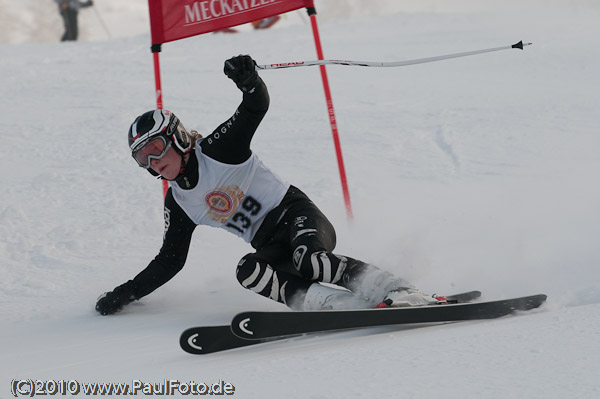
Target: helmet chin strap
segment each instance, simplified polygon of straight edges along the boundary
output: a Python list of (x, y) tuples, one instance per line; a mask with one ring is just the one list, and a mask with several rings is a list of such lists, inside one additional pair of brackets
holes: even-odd
[(185, 160), (185, 154), (181, 154), (181, 162), (180, 169), (178, 174), (175, 178), (171, 179), (168, 179), (162, 176), (163, 175), (158, 175), (157, 179), (165, 180), (170, 181), (175, 181), (181, 177), (184, 173), (186, 169), (186, 164), (187, 164)]
[(181, 163), (180, 170), (178, 176), (178, 177), (182, 175), (185, 171), (186, 168), (185, 155), (186, 154), (182, 154), (181, 157)]

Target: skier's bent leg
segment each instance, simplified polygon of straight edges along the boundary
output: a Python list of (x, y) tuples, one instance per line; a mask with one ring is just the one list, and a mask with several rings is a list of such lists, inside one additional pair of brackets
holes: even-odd
[(376, 267), (356, 259), (332, 253), (336, 239), (335, 230), (329, 221), (316, 208), (305, 211), (304, 216), (297, 216), (294, 220), (291, 229), (291, 243), (293, 250), (292, 260), (295, 268), (305, 279), (326, 283), (334, 284), (346, 288), (360, 298), (366, 301), (366, 307), (372, 307), (381, 303), (389, 292), (411, 288), (411, 284), (406, 281)]
[(406, 281), (365, 262), (345, 256), (337, 255), (331, 252), (325, 242), (319, 238), (318, 232), (308, 232), (298, 235), (292, 242), (294, 246), (293, 263), (297, 271), (307, 279), (320, 282), (334, 284), (346, 288), (362, 299), (366, 301), (366, 307), (372, 307), (382, 302), (390, 291), (412, 288), (411, 284)]

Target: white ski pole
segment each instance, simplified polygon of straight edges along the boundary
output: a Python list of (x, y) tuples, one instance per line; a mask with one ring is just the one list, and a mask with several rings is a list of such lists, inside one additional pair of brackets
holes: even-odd
[(112, 37), (104, 21), (101, 17), (99, 12), (97, 11), (97, 7), (94, 6), (92, 7), (100, 23), (103, 28), (109, 39), (113, 38)]
[(327, 65), (331, 64), (353, 66), (380, 67), (396, 67), (433, 62), (449, 59), (470, 56), (485, 53), (515, 48), (523, 50), (523, 47), (531, 45), (533, 43), (524, 43), (521, 41), (515, 44), (499, 47), (452, 54), (396, 62), (382, 62), (360, 61), (338, 60), (323, 60), (307, 61), (287, 62), (261, 65), (257, 65), (256, 69), (261, 70), (276, 69), (307, 66)]

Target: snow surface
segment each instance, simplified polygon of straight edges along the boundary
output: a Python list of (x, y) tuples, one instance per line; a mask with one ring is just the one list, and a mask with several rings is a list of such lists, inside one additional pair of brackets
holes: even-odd
[[(9, 398), (12, 378), (71, 380), (82, 382), (159, 382), (168, 379), (214, 382), (222, 379), (234, 385), (236, 398), (600, 398), (600, 280), (599, 263), (600, 211), (600, 138), (598, 134), (600, 7), (597, 1), (504, 1), (492, 6), (479, 1), (369, 2), (317, 1), (323, 46), (327, 58), (384, 61), (395, 61), (507, 45), (522, 39), (535, 43), (524, 51), (512, 50), (410, 67), (382, 69), (336, 66), (328, 67), (355, 215), (351, 224), (346, 218), (318, 68), (302, 68), (261, 72), (271, 92), (272, 106), (252, 145), (268, 166), (307, 192), (338, 227), (338, 253), (361, 258), (409, 279), (426, 292), (451, 293), (479, 288), (488, 300), (545, 292), (550, 300), (541, 310), (502, 319), (416, 328), (383, 328), (299, 338), (207, 356), (191, 356), (178, 349), (178, 334), (188, 326), (226, 324), (235, 313), (246, 310), (283, 310), (282, 306), (243, 289), (233, 276), (238, 259), (252, 249), (233, 235), (206, 227), (197, 228), (186, 267), (170, 283), (113, 317), (99, 317), (93, 309), (97, 296), (139, 273), (158, 251), (163, 230), (161, 185), (131, 160), (124, 133), (135, 116), (154, 107), (154, 86), (145, 0), (97, 0), (96, 9), (81, 10), (81, 42), (57, 43), (62, 31), (55, 4), (49, 0), (0, 1), (1, 138), (0, 279), (0, 398)], [(166, 44), (161, 55), (165, 106), (176, 112), (188, 127), (207, 133), (232, 114), (241, 95), (221, 71), (224, 58), (247, 52), (261, 63), (316, 59), (310, 28), (302, 13), (291, 13), (270, 31), (245, 31), (236, 35), (211, 34)], [(111, 40), (100, 24), (96, 10), (109, 28)]]

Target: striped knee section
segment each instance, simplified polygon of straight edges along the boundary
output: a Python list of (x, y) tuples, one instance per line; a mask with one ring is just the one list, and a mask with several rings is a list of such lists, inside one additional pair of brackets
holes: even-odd
[(250, 276), (245, 279), (240, 281), (242, 286), (255, 292), (261, 295), (285, 304), (285, 290), (286, 282), (280, 286), (279, 280), (276, 272), (268, 265), (265, 266), (260, 264), (260, 262), (255, 262), (255, 267)]

